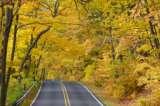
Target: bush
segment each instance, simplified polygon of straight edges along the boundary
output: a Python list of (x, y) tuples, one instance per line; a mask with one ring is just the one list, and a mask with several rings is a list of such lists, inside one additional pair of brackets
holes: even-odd
[(137, 48), (137, 52), (142, 55), (145, 56), (145, 57), (150, 55), (152, 48), (150, 45), (145, 44), (141, 46), (142, 47)]
[(137, 89), (137, 80), (131, 68), (132, 68), (131, 66), (124, 62), (116, 62), (112, 64), (111, 64), (107, 71), (108, 71), (108, 76), (109, 76), (108, 80), (106, 80), (105, 88), (106, 90), (106, 95), (109, 95), (113, 97), (113, 98), (122, 99), (126, 97), (130, 98), (131, 96), (131, 95), (135, 93)]

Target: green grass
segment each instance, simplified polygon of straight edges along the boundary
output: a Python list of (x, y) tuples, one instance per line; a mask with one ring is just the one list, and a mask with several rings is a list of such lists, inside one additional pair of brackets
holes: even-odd
[[(9, 105), (13, 103), (22, 96), (29, 87), (34, 83), (31, 79), (27, 79), (23, 80), (21, 84), (16, 80), (14, 79), (12, 79), (9, 85), (7, 99), (7, 104)], [(26, 86), (26, 90), (24, 90), (24, 83)]]
[(22, 87), (19, 85), (15, 86), (17, 87), (10, 87), (8, 90), (8, 94), (7, 98), (8, 104), (10, 104), (17, 100), (18, 98), (22, 96), (24, 92)]

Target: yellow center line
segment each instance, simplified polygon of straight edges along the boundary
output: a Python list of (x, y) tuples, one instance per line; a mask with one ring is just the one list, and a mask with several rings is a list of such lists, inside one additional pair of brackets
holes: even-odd
[(63, 93), (65, 104), (65, 106), (71, 106), (68, 94), (67, 90), (64, 84), (63, 83), (62, 81), (61, 84), (61, 88)]
[(68, 106), (71, 106), (69, 97), (66, 87), (64, 85), (64, 89), (65, 91), (68, 104)]
[(62, 81), (61, 83), (61, 88), (63, 93), (65, 106), (69, 106), (67, 104), (67, 100), (66, 95), (64, 89)]

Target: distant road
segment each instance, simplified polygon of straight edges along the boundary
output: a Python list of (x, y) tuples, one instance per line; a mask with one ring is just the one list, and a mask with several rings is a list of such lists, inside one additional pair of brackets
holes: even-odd
[(58, 81), (46, 80), (42, 85), (40, 90), (35, 99), (31, 105), (32, 106), (104, 106), (89, 90), (85, 86), (75, 82), (64, 82)]

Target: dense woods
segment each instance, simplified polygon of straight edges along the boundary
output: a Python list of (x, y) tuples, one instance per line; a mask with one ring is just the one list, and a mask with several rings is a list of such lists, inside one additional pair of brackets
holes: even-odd
[(0, 106), (4, 106), (9, 105), (19, 98), (30, 86), (44, 79), (53, 79), (79, 81), (85, 83), (94, 88), (100, 90), (97, 94), (105, 101), (111, 101), (116, 106), (122, 105), (123, 106), (159, 106), (160, 102), (160, 0), (0, 0), (0, 88), (1, 92), (0, 101)]

